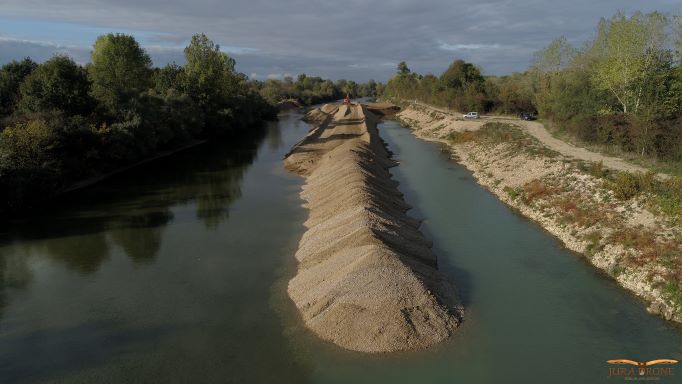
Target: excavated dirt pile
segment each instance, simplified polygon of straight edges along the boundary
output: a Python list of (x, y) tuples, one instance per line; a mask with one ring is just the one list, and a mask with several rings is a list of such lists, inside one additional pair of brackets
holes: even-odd
[(383, 352), (422, 349), (446, 339), (459, 324), (463, 311), (454, 288), (437, 269), (437, 262), (428, 242), (419, 231), (419, 222), (405, 215), (408, 208), (388, 170), (393, 164), (376, 129), (378, 118), (361, 105), (326, 105), (307, 114), (306, 120), (316, 126), (285, 158), (285, 167), (306, 177), (306, 183), (301, 194), (310, 215), (305, 224), (307, 230), (300, 241), (296, 257), (299, 263), (296, 276), (289, 282), (288, 293), (298, 308), (307, 326), (317, 335), (347, 349), (365, 352)]

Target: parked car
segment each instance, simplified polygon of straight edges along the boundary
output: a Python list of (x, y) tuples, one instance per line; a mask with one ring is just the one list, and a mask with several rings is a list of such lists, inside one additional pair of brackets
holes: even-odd
[(523, 112), (519, 114), (520, 119), (528, 121), (536, 120), (536, 117), (532, 114), (528, 112)]
[(478, 112), (468, 112), (467, 114), (463, 115), (463, 118), (468, 119), (478, 119), (479, 117), (479, 116)]

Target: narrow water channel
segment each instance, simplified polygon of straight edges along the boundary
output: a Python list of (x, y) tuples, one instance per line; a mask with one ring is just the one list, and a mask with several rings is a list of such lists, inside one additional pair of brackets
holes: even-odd
[(424, 219), (423, 232), (435, 242), (441, 268), (456, 281), (467, 308), (464, 325), (449, 341), (427, 351), (374, 356), (345, 351), (312, 337), (302, 326), (286, 294), (286, 283), (295, 271), (294, 253), (307, 214), (298, 196), (303, 180), (283, 170), (281, 158), (309, 129), (296, 112), (290, 112), (258, 134), (219, 145), (200, 147), (149, 165), (72, 196), (42, 214), (0, 228), (0, 383), (438, 383), (595, 383), (624, 381), (608, 378), (607, 359), (682, 358), (682, 330), (645, 312), (643, 306), (533, 223), (521, 217), (475, 183), (470, 173), (441, 153), (437, 145), (417, 140), (410, 131), (391, 121), (380, 124), (380, 132), (401, 165), (391, 169), (413, 210), (409, 214)]

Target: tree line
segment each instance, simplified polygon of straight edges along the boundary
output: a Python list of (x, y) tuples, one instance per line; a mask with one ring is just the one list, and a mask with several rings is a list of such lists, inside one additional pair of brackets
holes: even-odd
[(473, 110), (500, 113), (537, 112), (557, 131), (584, 142), (597, 145), (607, 150), (630, 153), (634, 156), (671, 162), (682, 162), (682, 25), (681, 18), (656, 12), (646, 14), (638, 12), (630, 16), (620, 13), (600, 21), (593, 38), (580, 47), (575, 47), (564, 38), (559, 38), (534, 55), (533, 62), (525, 72), (506, 76), (483, 76), (478, 66), (457, 59), (438, 77), (431, 74), (422, 75), (412, 72), (404, 62), (400, 64), (396, 75), (389, 80), (381, 96), (385, 98), (399, 100), (417, 99), (427, 103), (463, 111)]
[(249, 85), (247, 77), (235, 70), (235, 60), (224, 53), (204, 34), (196, 34), (184, 51), (185, 65), (170, 64), (161, 68), (153, 67), (150, 57), (131, 35), (107, 34), (97, 38), (93, 46), (90, 63), (82, 67), (67, 55), (57, 55), (40, 65), (28, 58), (8, 63), (0, 68), (0, 210), (9, 210), (42, 202), (75, 182), (97, 176), (153, 156), (162, 151), (174, 149), (196, 141), (210, 139), (247, 129), (262, 120), (275, 117), (276, 110)]
[(299, 101), (302, 105), (311, 105), (329, 101), (337, 100), (344, 97), (348, 94), (352, 97), (376, 97), (378, 93), (382, 91), (383, 85), (373, 80), (363, 83), (358, 83), (354, 81), (342, 79), (335, 81), (328, 79), (324, 79), (318, 76), (308, 76), (305, 74), (299, 74), (296, 79), (290, 76), (286, 76), (282, 80), (276, 79), (268, 79), (264, 81), (251, 80), (250, 84), (265, 100), (274, 105), (282, 101), (291, 99)]

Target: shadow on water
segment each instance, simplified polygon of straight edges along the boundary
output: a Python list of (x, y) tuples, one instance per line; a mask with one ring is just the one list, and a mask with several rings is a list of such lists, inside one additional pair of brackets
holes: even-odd
[(266, 137), (277, 135), (261, 126), (247, 134), (231, 136), (225, 142), (205, 144), (156, 162), (146, 164), (87, 189), (70, 194), (56, 201), (53, 207), (24, 219), (0, 223), (0, 247), (6, 243), (51, 240), (40, 244), (47, 255), (74, 270), (84, 274), (94, 273), (108, 257), (111, 245), (120, 246), (135, 263), (145, 263), (155, 259), (160, 247), (160, 238), (164, 227), (176, 219), (170, 207), (196, 203), (196, 217), (210, 230), (229, 218), (229, 205), (241, 197), (240, 183), (245, 171), (255, 160), (259, 143)]
[(281, 160), (286, 152), (307, 130), (297, 113), (289, 113), (279, 121), (245, 135), (229, 137), (225, 142), (203, 145), (126, 172), (93, 187), (61, 198), (52, 208), (23, 219), (0, 224), (0, 383), (72, 382), (125, 383), (150, 382), (276, 382), (285, 376), (289, 382), (307, 382), (308, 368), (295, 357), (282, 330), (281, 319), (273, 307), (271, 287), (283, 262), (294, 261), (291, 257), (304, 216), (297, 198), (300, 179), (283, 173)]

